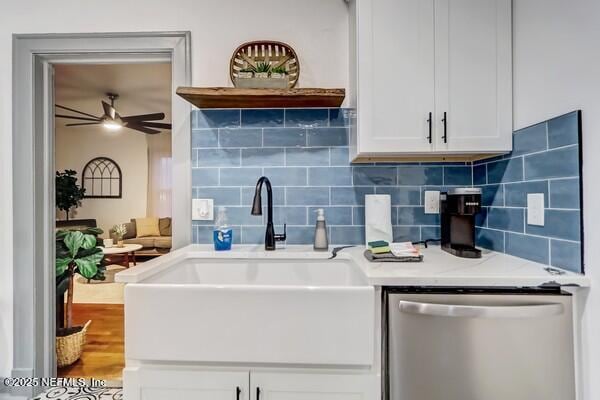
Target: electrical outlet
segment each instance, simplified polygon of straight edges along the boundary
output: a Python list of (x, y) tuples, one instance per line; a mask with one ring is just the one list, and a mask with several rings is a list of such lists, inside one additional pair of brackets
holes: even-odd
[(527, 224), (531, 225), (544, 226), (544, 193), (528, 193), (527, 196)]
[(214, 208), (213, 199), (192, 199), (192, 220), (205, 220), (209, 221), (214, 219), (214, 215), (213, 208)]
[(439, 214), (440, 210), (440, 191), (425, 191), (425, 195), (424, 204), (425, 207), (424, 212), (426, 214)]

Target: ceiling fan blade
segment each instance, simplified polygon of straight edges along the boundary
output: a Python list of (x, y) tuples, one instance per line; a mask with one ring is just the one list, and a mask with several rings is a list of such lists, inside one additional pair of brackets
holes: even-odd
[(148, 122), (144, 121), (135, 121), (135, 123), (146, 127), (156, 128), (163, 129), (171, 129), (172, 125), (169, 123)]
[(102, 101), (102, 104), (105, 115), (109, 117), (114, 120), (116, 116), (116, 109), (112, 106), (104, 101)]
[(142, 132), (148, 134), (157, 134), (161, 132), (158, 130), (147, 128), (141, 125), (129, 123), (125, 126), (128, 128)]
[(61, 105), (55, 104), (55, 108), (56, 107), (69, 111), (76, 113), (78, 113), (89, 117), (94, 118), (98, 120), (101, 118), (90, 114), (80, 111), (67, 107)]
[(70, 126), (68, 127), (75, 126), (94, 125), (98, 125), (101, 123), (99, 122), (89, 122), (87, 123), (79, 123), (67, 124), (64, 126)]
[(56, 114), (55, 117), (60, 118), (65, 118), (79, 120), (90, 121), (94, 121), (98, 122), (102, 120), (101, 119), (91, 118), (82, 117), (74, 116), (62, 115)]
[(135, 115), (122, 117), (120, 118), (124, 121), (135, 121), (137, 122), (146, 121), (161, 120), (165, 118), (165, 114), (163, 113), (151, 113), (153, 114), (149, 114)]

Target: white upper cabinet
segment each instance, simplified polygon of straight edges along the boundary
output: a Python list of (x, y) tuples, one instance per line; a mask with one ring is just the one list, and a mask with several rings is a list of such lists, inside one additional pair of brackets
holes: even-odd
[(357, 122), (351, 134), (351, 158), (356, 161), (407, 159), (462, 159), (467, 160), (510, 151), (512, 144), (511, 0), (355, 0), (351, 3), (352, 67), (352, 104), (357, 110)]
[(360, 25), (358, 64), (359, 77), (358, 82), (358, 103), (360, 132), (368, 132), (368, 137), (358, 137), (360, 152), (371, 153), (388, 152), (392, 149), (401, 149), (405, 152), (424, 152), (433, 150), (433, 135), (431, 142), (428, 138), (429, 126), (428, 117), (434, 110), (434, 7), (433, 0), (374, 0), (357, 2)]
[[(504, 152), (512, 150), (512, 102), (511, 5), (510, 0), (435, 0), (435, 34), (436, 84), (435, 91), (437, 122), (437, 150), (452, 152)], [(443, 121), (446, 112), (446, 140), (444, 141), (444, 132)]]

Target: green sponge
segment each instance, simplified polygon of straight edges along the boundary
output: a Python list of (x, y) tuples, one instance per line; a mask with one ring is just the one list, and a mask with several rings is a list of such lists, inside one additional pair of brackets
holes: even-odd
[(389, 243), (383, 240), (378, 240), (376, 241), (368, 242), (368, 246), (371, 248), (375, 248), (389, 246)]

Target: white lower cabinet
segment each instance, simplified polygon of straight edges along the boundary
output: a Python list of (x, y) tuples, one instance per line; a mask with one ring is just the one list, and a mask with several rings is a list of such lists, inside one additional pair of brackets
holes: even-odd
[(124, 398), (128, 400), (255, 400), (369, 400), (379, 398), (375, 375), (361, 374), (309, 373), (265, 372), (245, 370), (237, 371), (218, 371), (156, 366), (148, 367), (142, 366), (124, 369)]
[(249, 371), (221, 371), (195, 370), (175, 368), (153, 368), (139, 367), (137, 368), (125, 368), (124, 373), (124, 398), (128, 400), (187, 400), (191, 399), (198, 400), (249, 400)]
[(311, 373), (302, 374), (276, 373), (250, 372), (250, 400), (363, 400), (377, 398), (369, 395), (372, 391), (371, 378), (366, 376)]

